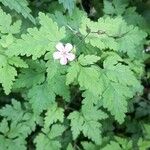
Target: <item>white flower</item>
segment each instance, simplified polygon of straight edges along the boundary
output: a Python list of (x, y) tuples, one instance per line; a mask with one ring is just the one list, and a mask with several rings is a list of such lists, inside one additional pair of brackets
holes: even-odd
[(53, 53), (53, 58), (56, 59), (60, 59), (60, 64), (65, 65), (66, 65), (68, 61), (73, 61), (75, 59), (75, 55), (72, 53), (71, 52), (72, 48), (73, 50), (73, 46), (69, 43), (68, 43), (65, 45), (61, 44), (63, 43), (58, 43), (56, 46), (57, 51)]

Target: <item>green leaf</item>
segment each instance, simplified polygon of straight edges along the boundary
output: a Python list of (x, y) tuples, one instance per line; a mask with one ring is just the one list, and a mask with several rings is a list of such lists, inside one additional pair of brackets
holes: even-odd
[(69, 88), (66, 84), (66, 77), (67, 76), (63, 75), (66, 71), (66, 67), (65, 66), (61, 66), (58, 62), (54, 61), (52, 57), (50, 55), (52, 54), (48, 53), (45, 58), (47, 60), (48, 58), (48, 61), (46, 65), (47, 67), (47, 81), (49, 85), (50, 86), (51, 86), (56, 95), (62, 96), (65, 101), (69, 101), (70, 99), (70, 93)]
[(6, 94), (9, 94), (11, 90), (13, 84), (13, 80), (14, 82), (16, 75), (17, 77), (17, 72), (15, 68), (9, 65), (4, 65), (6, 66), (0, 67), (0, 82), (2, 85)]
[[(0, 41), (1, 46), (5, 49), (3, 50), (4, 52), (6, 47), (7, 48), (14, 42), (14, 38), (12, 34), (10, 33), (7, 35), (2, 35)], [(6, 26), (5, 25), (5, 27), (6, 27)]]
[(21, 37), (21, 39), (16, 40), (16, 42), (12, 44), (9, 48), (7, 52), (7, 54), (11, 56), (14, 55), (16, 56), (20, 54), (21, 55), (27, 55), (28, 57), (32, 55), (33, 60), (34, 60), (41, 57), (42, 56), (47, 52), (45, 51), (50, 51), (54, 52), (55, 50), (55, 46), (60, 40), (64, 38), (65, 34), (65, 30), (63, 27), (59, 29), (58, 28), (56, 23), (52, 21), (53, 20), (46, 15), (42, 13), (39, 13), (39, 18), (41, 26), (41, 28), (40, 29), (34, 28), (29, 28), (27, 34), (23, 34)]
[(35, 113), (38, 114), (42, 112), (44, 110), (45, 110), (53, 104), (55, 100), (55, 94), (50, 86), (46, 83), (45, 83), (41, 85), (37, 85), (30, 89), (28, 94), (29, 102), (31, 105)]
[[(93, 22), (88, 19), (83, 18), (81, 26), (80, 31), (82, 35), (86, 36), (85, 41), (86, 43), (90, 43), (92, 46), (97, 47), (101, 50), (104, 49), (108, 49), (116, 51), (120, 51), (124, 53), (126, 53), (132, 58), (136, 57), (136, 54), (140, 53), (138, 52), (139, 50), (142, 54), (143, 48), (143, 40), (146, 38), (147, 34), (138, 28), (133, 26), (128, 26), (126, 22), (120, 17), (113, 18), (107, 17), (105, 18), (101, 18), (97, 21), (99, 22)], [(127, 46), (128, 44), (128, 48)], [(138, 51), (137, 49), (138, 47)]]
[[(141, 30), (138, 29), (138, 27), (134, 27), (130, 26), (127, 28), (129, 28), (128, 33), (117, 40), (117, 41), (119, 44), (119, 51), (123, 52), (127, 52), (128, 55), (133, 58), (136, 57), (137, 49), (142, 52), (143, 51), (143, 47), (141, 47), (143, 44), (143, 40), (146, 38), (147, 34)], [(128, 44), (128, 48), (126, 47)]]
[(76, 34), (78, 30), (79, 32), (79, 28), (81, 24), (81, 20), (82, 22), (81, 18), (84, 17), (86, 18), (87, 16), (85, 12), (85, 11), (80, 10), (78, 7), (75, 7), (73, 12), (72, 15), (65, 15), (61, 12), (59, 11), (55, 11), (55, 12), (54, 16), (53, 13), (51, 16), (53, 20), (57, 22), (59, 27), (65, 26), (66, 28), (67, 29), (68, 29), (74, 33)]
[[(69, 72), (67, 75), (71, 76), (73, 74), (77, 80), (81, 88), (87, 90), (83, 96), (85, 98), (83, 101), (84, 104), (95, 104), (100, 103), (98, 104), (103, 105), (103, 107), (108, 109), (118, 122), (121, 123), (123, 122), (125, 117), (125, 113), (127, 112), (127, 101), (128, 99), (133, 97), (137, 92), (141, 93), (143, 88), (142, 87), (132, 71), (131, 71), (129, 66), (121, 64), (122, 62), (123, 64), (123, 59), (115, 53), (110, 53), (112, 54), (106, 57), (103, 63), (103, 69), (100, 68), (93, 65), (94, 66), (88, 67), (83, 67), (76, 63), (76, 64), (79, 68), (79, 72), (78, 69), (76, 72), (75, 68), (76, 67), (72, 68), (74, 72), (69, 75)], [(117, 112), (119, 111), (120, 113)]]
[(84, 66), (89, 65), (95, 64), (96, 62), (100, 60), (100, 57), (93, 55), (85, 55), (87, 56), (81, 55), (78, 59), (79, 63)]
[(96, 66), (92, 66), (90, 67), (80, 67), (80, 72), (78, 77), (78, 81), (80, 86), (81, 87), (85, 89), (90, 91), (91, 92), (95, 95), (98, 95), (102, 93), (102, 88), (98, 81), (99, 81), (99, 71), (97, 67)]
[(140, 138), (138, 142), (139, 150), (145, 150), (149, 148), (150, 146), (149, 140), (145, 140), (141, 138)]
[(36, 144), (36, 149), (39, 150), (49, 150), (51, 148), (53, 150), (59, 150), (61, 149), (61, 145), (59, 141), (56, 138), (61, 136), (65, 129), (65, 127), (60, 125), (54, 124), (56, 125), (53, 125), (49, 131), (45, 133), (44, 132), (39, 134), (35, 139), (34, 141)]
[(52, 60), (52, 54), (51, 53), (47, 53), (46, 56), (47, 57), (49, 58), (45, 58), (49, 60), (48, 61), (46, 64), (47, 70), (46, 69), (47, 75), (48, 82), (49, 80), (50, 82), (53, 78), (54, 77), (58, 74), (61, 68), (60, 67), (60, 66), (56, 61)]
[(108, 143), (104, 148), (101, 149), (104, 150), (113, 150), (111, 149), (118, 150), (122, 150), (122, 149), (118, 143), (113, 141), (111, 141), (109, 145)]
[[(19, 55), (19, 54), (23, 56), (23, 55), (27, 55), (28, 57), (32, 55), (32, 56), (34, 60), (40, 57), (45, 54), (45, 53), (49, 48), (48, 46), (50, 42), (45, 36), (42, 31), (37, 31), (39, 30), (35, 28), (32, 28), (28, 29), (28, 34), (23, 34), (21, 37), (23, 38), (21, 39), (16, 40), (16, 43), (15, 43), (10, 46), (8, 51), (7, 52), (8, 55)], [(11, 54), (8, 54), (9, 53)]]
[[(135, 95), (136, 92), (142, 92), (142, 87), (139, 82), (136, 78), (134, 74), (130, 69), (130, 67), (122, 64), (120, 63), (123, 62), (122, 58), (115, 54), (109, 56), (104, 60), (103, 65), (104, 69), (101, 69), (95, 66), (87, 67), (81, 67), (80, 65), (80, 71), (78, 77), (78, 79), (79, 85), (83, 88), (87, 90), (83, 96), (85, 98), (83, 101), (84, 104), (96, 104), (98, 103), (102, 105), (110, 111), (112, 115), (114, 115), (116, 120), (121, 124), (124, 120), (125, 114), (127, 111), (127, 100)], [(119, 111), (120, 113), (117, 112)]]
[(2, 3), (6, 6), (7, 6), (11, 9), (17, 11), (17, 12), (22, 14), (24, 17), (30, 19), (35, 25), (35, 20), (31, 14), (30, 13), (31, 11), (29, 7), (28, 6), (28, 2), (25, 0), (10, 0), (12, 1), (8, 0), (0, 0), (1, 4)]
[(126, 21), (127, 23), (135, 26), (138, 26), (143, 30), (149, 33), (150, 33), (149, 24), (149, 22), (140, 14), (138, 14), (137, 10), (136, 12), (136, 7), (130, 7), (127, 9), (126, 10), (123, 17)]
[(0, 133), (4, 134), (8, 134), (7, 133), (9, 130), (8, 123), (6, 119), (3, 119), (0, 124)]
[(16, 150), (17, 149), (26, 150), (26, 141), (20, 137), (21, 138), (11, 139), (5, 138), (4, 136), (0, 135), (0, 142), (1, 140), (0, 144), (0, 148), (3, 150)]
[[(21, 103), (15, 100), (12, 100), (12, 105), (7, 105), (1, 109), (0, 110), (0, 116), (4, 117), (5, 118), (9, 121), (9, 130), (6, 132), (5, 133), (3, 129), (4, 134), (3, 132), (4, 136), (6, 134), (9, 139), (14, 139), (18, 137), (20, 138), (21, 137), (25, 139), (31, 132), (35, 130), (36, 124), (37, 123), (39, 124), (41, 120), (40, 116), (38, 116), (32, 113), (30, 107), (25, 105), (25, 106), (23, 109)], [(6, 123), (4, 124), (7, 125), (6, 121), (2, 123)], [(6, 125), (6, 130), (7, 128), (7, 126)]]
[(96, 104), (101, 103), (99, 102), (100, 98), (98, 95), (95, 95), (91, 92), (87, 90), (82, 94), (82, 98), (83, 96), (84, 98), (82, 102), (83, 104), (90, 105), (94, 105), (92, 104), (98, 105)]
[[(58, 27), (57, 23), (52, 20), (49, 16), (44, 14), (45, 13), (39, 13), (39, 21), (41, 25), (41, 30), (46, 37), (53, 42), (58, 42), (65, 37), (65, 29), (64, 27), (58, 28)], [(56, 49), (52, 50), (55, 51), (55, 50)]]
[(108, 0), (104, 0), (104, 9), (103, 10), (105, 14), (111, 15), (115, 14), (118, 15), (122, 15), (126, 10), (127, 5), (128, 7), (128, 0), (125, 0), (121, 2), (120, 0), (113, 0), (112, 2)]
[(1, 64), (0, 65), (0, 83), (1, 83), (6, 94), (8, 94), (12, 91), (11, 90), (13, 83), (14, 80), (15, 82), (15, 77), (17, 76), (17, 72), (15, 67), (25, 68), (29, 67), (28, 66), (24, 60), (17, 56), (15, 57), (9, 57), (6, 53), (6, 52), (8, 48), (14, 41), (14, 36), (13, 38), (12, 34), (7, 34), (9, 35), (2, 35), (1, 39), (0, 40), (0, 60)]
[(123, 122), (125, 117), (125, 113), (127, 112), (127, 105), (126, 96), (130, 96), (131, 95), (131, 91), (127, 87), (120, 84), (115, 83), (111, 83), (108, 88), (107, 88), (102, 96), (103, 98), (102, 97), (103, 102), (103, 106), (108, 109), (111, 113), (113, 115), (114, 115), (116, 120), (120, 123), (122, 123)]
[(99, 120), (106, 119), (107, 117), (107, 115), (103, 112), (92, 106), (89, 106), (85, 105), (84, 107), (83, 105), (81, 112), (79, 112), (75, 111), (70, 114), (68, 118), (69, 119), (71, 120), (71, 128), (74, 140), (78, 137), (81, 132), (83, 133), (85, 137), (87, 137), (93, 141), (97, 144), (100, 144), (101, 142), (101, 132), (100, 127), (101, 129), (101, 124), (97, 121)]
[(67, 150), (74, 150), (73, 146), (70, 144), (69, 144), (67, 148)]
[(108, 49), (118, 50), (118, 44), (113, 37), (113, 35), (116, 36), (116, 32), (118, 32), (120, 26), (122, 26), (122, 22), (124, 23), (122, 19), (120, 18), (113, 19), (108, 17), (104, 19), (105, 18), (101, 18), (97, 21), (99, 22), (94, 22), (90, 21), (87, 17), (86, 20), (83, 16), (83, 18), (80, 29), (81, 34), (85, 36), (86, 37), (85, 40), (86, 43), (90, 43), (92, 46), (97, 47), (100, 49), (100, 50), (110, 48)]
[(56, 105), (58, 104), (53, 104), (48, 110), (46, 113), (45, 121), (44, 125), (44, 129), (45, 127), (46, 129), (50, 127), (50, 125), (53, 125), (51, 124), (58, 122), (56, 121), (60, 121), (62, 123), (64, 119), (64, 109), (61, 108)]
[(22, 70), (22, 73), (18, 75), (18, 77), (15, 82), (13, 88), (15, 89), (26, 88), (24, 87), (28, 88), (41, 83), (44, 82), (45, 78), (44, 73), (37, 72), (33, 70), (29, 69), (25, 70)]
[(99, 146), (96, 145), (91, 142), (83, 142), (81, 143), (84, 149), (85, 150), (99, 150), (100, 149)]
[(4, 34), (9, 33), (15, 34), (20, 32), (21, 22), (22, 21), (17, 21), (13, 23), (12, 20), (11, 16), (8, 14), (6, 14), (0, 7), (0, 32)]
[(23, 112), (21, 106), (20, 102), (16, 101), (17, 100), (12, 99), (12, 105), (8, 105), (8, 104), (4, 107), (1, 109), (0, 110), (0, 115), (8, 119), (9, 120), (14, 120), (15, 118), (15, 121), (20, 121), (21, 120), (24, 113), (24, 110)]
[(127, 85), (132, 86), (136, 88), (140, 87), (139, 81), (136, 78), (133, 72), (131, 71), (129, 66), (124, 65), (118, 62), (122, 60), (120, 59), (116, 57), (116, 59), (114, 56), (110, 56), (108, 57), (107, 57), (103, 63), (106, 76), (112, 81), (117, 82), (117, 81), (122, 84), (125, 85)]
[(72, 61), (71, 66), (68, 67), (66, 78), (66, 84), (68, 85), (74, 82), (75, 79), (77, 78), (80, 68), (78, 63), (73, 62)]
[(57, 95), (61, 96), (64, 100), (68, 102), (69, 100), (70, 102), (70, 93), (69, 88), (66, 84), (66, 76), (64, 75), (60, 75), (59, 73), (55, 75), (53, 79), (49, 81), (48, 79), (48, 83), (50, 87), (51, 86), (56, 95)]
[(0, 55), (0, 67), (2, 67), (6, 66), (7, 62), (7, 60), (6, 56), (2, 55)]
[[(145, 123), (143, 126), (142, 132), (143, 130), (144, 137), (146, 137), (146, 139), (150, 139), (150, 125)], [(145, 112), (143, 110), (143, 106), (141, 109), (142, 109), (142, 112)], [(147, 106), (146, 102), (145, 105)], [(140, 111), (139, 113), (141, 113)], [(149, 111), (149, 110), (148, 109), (148, 111)]]
[(45, 80), (45, 74), (46, 70), (45, 63), (42, 61), (27, 61), (27, 66), (28, 64), (29, 68), (23, 69), (21, 71), (21, 73), (20, 73), (15, 81), (14, 86), (13, 84), (13, 89), (28, 88), (32, 87), (33, 86), (38, 85), (44, 82)]
[(118, 122), (121, 123), (124, 121), (125, 114), (127, 111), (127, 100), (135, 95), (136, 92), (142, 92), (142, 86), (141, 86), (139, 81), (136, 78), (134, 74), (130, 69), (129, 66), (124, 66), (126, 65), (121, 64), (119, 60), (122, 60), (118, 57), (110, 56), (106, 58), (104, 62), (104, 68), (105, 69), (101, 70), (101, 83), (103, 87), (105, 87), (103, 91), (102, 98), (103, 106), (108, 109)]
[(68, 117), (69, 120), (70, 118), (71, 122), (71, 128), (73, 136), (73, 139), (76, 139), (79, 135), (82, 130), (82, 128), (84, 121), (83, 117), (79, 112), (75, 111), (71, 113)]
[(133, 148), (132, 144), (133, 144), (132, 140), (130, 140), (116, 136), (115, 138), (118, 143), (120, 144), (123, 149), (125, 149), (129, 150)]
[(72, 12), (75, 6), (75, 0), (59, 0), (59, 3), (62, 3), (64, 7), (64, 8), (68, 10), (71, 15), (72, 13)]
[(26, 68), (28, 67), (27, 63), (22, 59), (19, 57), (12, 57), (8, 59), (8, 63), (11, 65), (13, 65), (17, 67)]

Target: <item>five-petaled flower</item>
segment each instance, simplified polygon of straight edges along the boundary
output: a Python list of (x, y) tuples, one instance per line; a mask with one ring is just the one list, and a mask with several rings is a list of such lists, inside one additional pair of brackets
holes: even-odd
[(60, 59), (60, 64), (65, 65), (66, 65), (68, 61), (73, 61), (75, 59), (75, 55), (72, 53), (71, 52), (72, 48), (73, 50), (73, 46), (69, 43), (68, 43), (64, 45), (62, 44), (64, 43), (58, 43), (56, 46), (57, 51), (53, 53), (53, 58), (56, 59)]

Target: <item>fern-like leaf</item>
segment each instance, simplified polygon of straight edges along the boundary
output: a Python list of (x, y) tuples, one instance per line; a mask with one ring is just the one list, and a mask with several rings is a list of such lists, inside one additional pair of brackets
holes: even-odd
[(29, 9), (27, 0), (0, 0), (0, 2), (4, 4), (4, 5), (9, 7), (9, 8), (18, 12), (19, 13), (20, 13), (26, 18), (30, 19), (30, 21), (32, 21), (35, 25), (35, 20), (33, 16), (29, 13), (31, 13), (30, 7)]
[(64, 8), (68, 10), (71, 15), (72, 13), (72, 12), (75, 6), (75, 0), (59, 0), (59, 3), (62, 3), (64, 7)]
[(96, 108), (92, 106), (89, 107), (85, 105), (82, 108), (81, 112), (79, 112), (75, 111), (70, 114), (68, 118), (71, 120), (71, 128), (74, 140), (75, 139), (76, 139), (82, 131), (85, 137), (87, 137), (93, 141), (97, 144), (100, 144), (101, 142), (101, 137), (100, 133), (101, 133), (100, 127), (101, 129), (101, 124), (97, 121), (100, 120), (107, 118), (107, 115), (103, 112), (101, 110), (97, 110)]
[(34, 60), (40, 57), (46, 53), (46, 51), (55, 51), (55, 46), (60, 40), (64, 38), (65, 34), (65, 31), (63, 27), (59, 29), (58, 28), (56, 23), (52, 21), (53, 20), (46, 15), (42, 13), (39, 13), (39, 18), (41, 26), (41, 28), (40, 29), (34, 28), (29, 28), (27, 34), (23, 34), (21, 39), (16, 40), (16, 43), (12, 44), (7, 52), (8, 55), (14, 55), (18, 56), (19, 54), (22, 55), (32, 56), (33, 60)]
[(56, 121), (60, 121), (62, 123), (64, 119), (64, 110), (63, 109), (58, 107), (57, 104), (53, 104), (48, 110), (46, 114), (44, 128), (47, 128), (51, 126), (49, 125), (53, 125), (51, 124), (58, 122)]
[(40, 113), (44, 110), (47, 109), (51, 104), (52, 106), (52, 102), (53, 104), (55, 100), (55, 94), (51, 88), (47, 83), (45, 83), (41, 85), (37, 85), (30, 89), (28, 94), (29, 102), (32, 106), (33, 109), (35, 113), (39, 114)]
[(39, 150), (49, 150), (51, 148), (53, 150), (60, 150), (61, 148), (61, 143), (57, 140), (55, 139), (61, 136), (65, 129), (65, 127), (61, 125), (57, 124), (56, 124), (54, 125), (53, 125), (49, 131), (45, 132), (44, 131), (38, 135), (37, 136), (34, 141), (36, 144), (36, 149)]
[(13, 23), (12, 20), (11, 16), (8, 14), (6, 14), (0, 7), (0, 32), (4, 34), (8, 33), (11, 34), (9, 33), (15, 34), (20, 32), (21, 22), (22, 21), (17, 21)]

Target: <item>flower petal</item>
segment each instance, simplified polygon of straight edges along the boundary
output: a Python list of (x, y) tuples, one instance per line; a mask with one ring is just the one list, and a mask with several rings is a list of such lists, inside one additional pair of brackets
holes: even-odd
[(56, 59), (60, 59), (62, 57), (61, 52), (57, 51), (59, 52), (54, 52), (53, 54), (53, 58)]
[(64, 44), (59, 42), (56, 46), (56, 49), (61, 52), (62, 51), (66, 50), (65, 49), (64, 45), (62, 45)]
[(65, 46), (65, 50), (66, 52), (70, 52), (73, 48), (73, 46), (69, 43), (68, 42)]
[(67, 63), (67, 58), (66, 57), (62, 57), (60, 60), (60, 64), (62, 65), (66, 65)]
[(69, 61), (73, 61), (75, 59), (75, 55), (72, 53), (67, 53), (67, 55), (66, 56)]

